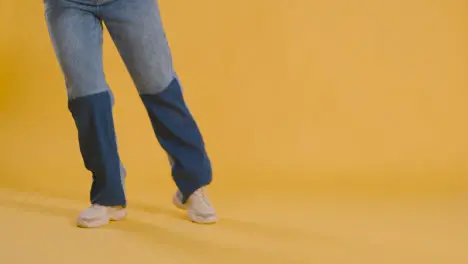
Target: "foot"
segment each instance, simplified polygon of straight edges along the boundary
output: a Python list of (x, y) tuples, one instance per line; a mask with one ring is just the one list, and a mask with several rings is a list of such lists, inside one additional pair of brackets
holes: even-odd
[(208, 198), (205, 193), (203, 188), (200, 188), (191, 195), (185, 204), (182, 203), (183, 196), (181, 192), (177, 191), (173, 198), (173, 202), (176, 207), (180, 209), (187, 210), (187, 214), (189, 219), (195, 223), (204, 224), (212, 224), (217, 222), (218, 220), (216, 213)]
[(127, 213), (126, 208), (120, 206), (118, 207), (111, 207), (94, 204), (83, 211), (79, 216), (77, 220), (77, 226), (85, 228), (93, 228), (98, 227), (109, 224), (111, 220), (112, 221), (118, 221), (124, 219)]

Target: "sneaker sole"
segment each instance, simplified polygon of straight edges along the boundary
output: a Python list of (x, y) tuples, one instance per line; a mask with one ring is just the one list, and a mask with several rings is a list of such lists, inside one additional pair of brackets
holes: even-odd
[(211, 225), (216, 223), (220, 220), (215, 216), (205, 217), (201, 217), (195, 214), (194, 214), (190, 212), (192, 211), (188, 210), (187, 214), (190, 221), (197, 224), (207, 225)]
[(187, 210), (187, 208), (183, 203), (182, 205), (181, 201), (174, 196), (173, 199), (173, 204), (174, 204), (176, 208), (187, 211), (187, 215), (190, 221), (194, 223), (206, 225), (214, 224), (218, 222), (220, 220), (215, 216), (214, 216), (206, 218), (200, 217), (189, 210)]
[(81, 228), (97, 228), (108, 224), (111, 222), (124, 220), (127, 214), (127, 213), (126, 209), (122, 209), (117, 211), (105, 218), (97, 219), (96, 219), (92, 221), (87, 221), (84, 219), (78, 219), (76, 225)]

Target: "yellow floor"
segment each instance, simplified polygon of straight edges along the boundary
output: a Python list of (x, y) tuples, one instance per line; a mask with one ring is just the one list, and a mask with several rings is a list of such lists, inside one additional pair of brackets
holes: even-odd
[(221, 220), (218, 224), (209, 226), (196, 225), (186, 221), (183, 213), (172, 207), (168, 188), (161, 190), (155, 187), (154, 194), (131, 199), (128, 219), (101, 229), (86, 230), (74, 227), (73, 221), (79, 211), (87, 206), (86, 201), (62, 198), (44, 193), (38, 194), (4, 189), (0, 189), (0, 234), (0, 263), (16, 264), (39, 263), (59, 264), (64, 263), (238, 263), (389, 263), (409, 264), (418, 263), (462, 264), (468, 262), (468, 238), (466, 206), (468, 199), (456, 198), (389, 197), (385, 198), (381, 196), (363, 197), (333, 193), (316, 195), (300, 193), (277, 185), (255, 191), (251, 189), (228, 191), (213, 187), (211, 195), (218, 209)]
[(161, 9), (176, 68), (183, 84), (186, 99), (203, 132), (214, 167), (215, 182), (208, 190), (222, 220), (214, 226), (200, 226), (190, 223), (170, 204), (174, 189), (166, 154), (159, 148), (146, 113), (124, 65), (106, 31), (104, 41), (104, 61), (107, 80), (116, 97), (115, 117), (120, 153), (128, 171), (129, 219), (101, 229), (89, 230), (75, 228), (73, 222), (78, 213), (87, 206), (90, 176), (83, 168), (73, 121), (69, 112), (63, 78), (50, 42), (45, 21), (42, 1), (2, 1), (0, 12), (0, 264), (42, 264), (193, 263), (346, 264), (468, 264), (468, 258), (468, 77), (468, 0), (429, 1), (425, 0), (376, 1), (372, 0), (291, 0), (179, 1), (160, 0)]

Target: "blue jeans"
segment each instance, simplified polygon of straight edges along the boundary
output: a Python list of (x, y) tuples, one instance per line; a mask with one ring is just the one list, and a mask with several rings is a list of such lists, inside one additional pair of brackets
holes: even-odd
[(184, 196), (184, 201), (197, 189), (210, 183), (212, 179), (211, 163), (206, 152), (203, 139), (198, 127), (184, 100), (180, 83), (173, 68), (172, 58), (161, 20), (158, 4), (155, 0), (44, 0), (47, 24), (54, 49), (64, 77), (68, 96), (68, 106), (76, 124), (81, 152), (85, 166), (93, 174), (93, 182), (90, 195), (91, 203), (109, 206), (126, 205), (126, 199), (121, 179), (123, 168), (118, 152), (112, 112), (113, 96), (104, 76), (102, 55), (103, 23), (105, 24), (131, 76), (149, 116), (157, 139), (162, 147), (168, 154), (171, 162), (173, 179)]

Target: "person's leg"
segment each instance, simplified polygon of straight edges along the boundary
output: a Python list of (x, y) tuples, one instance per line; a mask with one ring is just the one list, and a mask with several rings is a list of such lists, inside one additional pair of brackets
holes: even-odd
[(78, 132), (79, 145), (83, 160), (87, 169), (92, 172), (93, 181), (90, 194), (90, 200), (94, 206), (83, 212), (79, 219), (86, 221), (85, 225), (100, 225), (106, 223), (106, 219), (94, 219), (101, 217), (96, 211), (104, 212), (101, 207), (126, 206), (126, 200), (121, 179), (125, 171), (121, 165), (117, 149), (112, 112), (113, 99), (103, 73), (102, 52), (102, 27), (100, 19), (96, 15), (96, 6), (79, 3), (67, 0), (45, 0), (46, 19), (52, 43), (65, 80), (68, 93), (68, 105), (75, 122)]
[[(101, 15), (132, 77), (151, 120), (158, 141), (168, 154), (172, 168), (172, 176), (181, 194), (180, 200), (184, 204), (192, 197), (202, 197), (199, 199), (206, 199), (200, 189), (212, 182), (212, 170), (210, 160), (205, 149), (204, 141), (197, 125), (184, 100), (180, 83), (174, 71), (171, 54), (164, 31), (157, 2), (153, 0), (115, 0), (103, 5), (100, 9)], [(213, 222), (215, 218), (214, 210), (205, 202), (208, 209), (199, 209), (198, 216), (204, 217), (206, 222)]]

